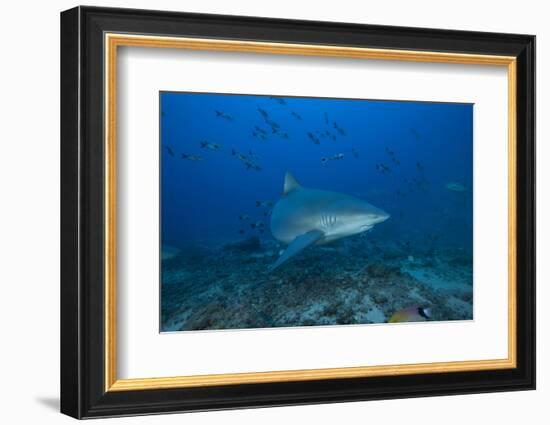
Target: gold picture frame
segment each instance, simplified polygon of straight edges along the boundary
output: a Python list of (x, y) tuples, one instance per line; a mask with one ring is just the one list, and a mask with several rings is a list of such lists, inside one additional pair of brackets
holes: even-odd
[[(105, 70), (107, 83), (105, 89), (107, 126), (105, 134), (107, 173), (105, 192), (106, 247), (105, 306), (105, 364), (105, 391), (164, 389), (190, 387), (310, 380), (449, 372), (489, 370), (514, 368), (516, 364), (516, 323), (515, 319), (516, 301), (516, 198), (516, 136), (515, 129), (516, 107), (516, 58), (511, 56), (499, 56), (472, 54), (327, 46), (190, 38), (167, 37), (105, 33)], [(116, 168), (116, 139), (117, 53), (119, 47), (136, 47), (182, 49), (212, 51), (334, 57), (364, 60), (387, 60), (494, 66), (506, 67), (508, 75), (508, 207), (508, 228), (509, 232), (508, 251), (508, 358), (504, 359), (356, 367), (242, 373), (133, 379), (117, 379), (116, 370)]]

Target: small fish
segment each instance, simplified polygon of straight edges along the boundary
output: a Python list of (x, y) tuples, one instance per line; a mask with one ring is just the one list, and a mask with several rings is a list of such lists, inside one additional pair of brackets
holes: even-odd
[(393, 314), (388, 321), (390, 323), (411, 322), (426, 321), (431, 318), (431, 313), (429, 308), (424, 308), (416, 306), (406, 308), (398, 311)]
[(255, 223), (251, 223), (251, 228), (256, 229), (263, 229), (265, 227), (265, 223), (263, 221), (259, 221)]
[(292, 111), (291, 114), (295, 119), (296, 117), (296, 119), (301, 121), (302, 119), (301, 115), (294, 111)]
[(339, 126), (337, 122), (335, 122), (334, 121), (333, 126), (336, 130), (341, 136), (346, 136), (346, 133), (344, 129), (340, 126)]
[(417, 162), (416, 165), (418, 171), (422, 172), (424, 170), (424, 166), (419, 162)]
[(262, 214), (266, 217), (267, 217), (271, 216), (272, 212), (272, 210), (268, 210), (266, 211)]
[(238, 231), (239, 234), (244, 235), (245, 234), (245, 230), (241, 229)]
[(246, 163), (249, 162), (249, 158), (245, 155), (241, 153), (239, 153), (236, 149), (232, 148), (231, 153), (232, 156), (234, 156), (241, 161)]
[(459, 183), (454, 182), (450, 182), (445, 185), (446, 189), (457, 192), (464, 192), (467, 190), (466, 187)]
[(267, 139), (267, 135), (265, 132), (253, 131), (252, 134), (253, 137), (263, 141), (266, 141)]
[(359, 158), (359, 152), (356, 148), (352, 148), (352, 153), (355, 158)]
[(279, 129), (280, 127), (280, 125), (276, 122), (270, 119), (266, 119), (266, 123), (273, 129)]
[(201, 148), (205, 149), (214, 150), (219, 150), (223, 147), (219, 144), (215, 143), (211, 143), (207, 141), (201, 141), (200, 144)]
[(203, 159), (203, 157), (199, 155), (188, 155), (184, 153), (182, 153), (181, 156), (181, 158), (186, 160), (193, 161), (202, 161)]
[(324, 120), (326, 125), (330, 124), (329, 123), (329, 120), (328, 115), (325, 111), (324, 113)]
[(254, 129), (259, 133), (263, 134), (267, 134), (266, 130), (256, 125), (255, 125)]
[(241, 214), (243, 215), (239, 215), (239, 220), (249, 220), (250, 218), (250, 216), (246, 214)]
[(320, 144), (320, 142), (318, 138), (311, 132), (307, 132), (307, 134), (310, 139), (311, 140), (316, 144)]
[(265, 201), (256, 201), (256, 207), (265, 207), (272, 208), (274, 204), (273, 201), (267, 200)]
[(285, 105), (287, 104), (284, 98), (274, 96), (270, 96), (269, 98), (274, 101), (275, 101), (281, 105)]
[(390, 148), (386, 147), (385, 146), (385, 150), (387, 154), (393, 157), (395, 155), (394, 150), (393, 152)]
[(169, 155), (173, 157), (174, 157), (175, 154), (174, 153), (173, 149), (169, 146), (165, 146), (167, 150)]
[(246, 164), (245, 165), (247, 169), (248, 170), (260, 171), (262, 170), (261, 166), (258, 165), (248, 161), (244, 163)]
[(215, 110), (216, 116), (220, 118), (225, 119), (229, 121), (232, 121), (233, 119), (234, 118), (230, 115), (218, 110)]
[(267, 112), (263, 109), (259, 107), (257, 107), (257, 111), (261, 114), (264, 119), (268, 119), (268, 115), (269, 116)]
[(249, 150), (248, 153), (249, 157), (253, 159), (259, 159), (259, 157), (255, 154), (251, 151), (253, 150)]
[(341, 153), (328, 157), (322, 157), (321, 160), (322, 163), (325, 164), (329, 161), (334, 161), (343, 160), (345, 156)]
[(376, 169), (381, 173), (386, 173), (390, 171), (390, 169), (387, 165), (380, 163), (381, 164), (376, 164)]
[(285, 133), (282, 133), (281, 137), (283, 137), (285, 139), (289, 139), (289, 136), (287, 132), (283, 132)]

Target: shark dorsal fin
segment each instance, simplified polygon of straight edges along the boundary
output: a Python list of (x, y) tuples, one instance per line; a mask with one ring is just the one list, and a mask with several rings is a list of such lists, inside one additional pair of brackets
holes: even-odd
[(286, 172), (285, 176), (284, 185), (284, 189), (283, 194), (286, 195), (292, 191), (301, 187), (297, 180), (292, 176), (290, 172)]

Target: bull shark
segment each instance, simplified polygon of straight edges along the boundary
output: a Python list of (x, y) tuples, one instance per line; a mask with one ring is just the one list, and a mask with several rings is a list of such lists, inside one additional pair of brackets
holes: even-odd
[(285, 175), (283, 195), (273, 208), (270, 225), (272, 234), (274, 238), (288, 245), (274, 264), (270, 266), (270, 272), (309, 246), (325, 244), (345, 237), (362, 233), (370, 229), (375, 225), (385, 221), (391, 216), (381, 209), (377, 208), (363, 200), (345, 194), (302, 187), (288, 171)]

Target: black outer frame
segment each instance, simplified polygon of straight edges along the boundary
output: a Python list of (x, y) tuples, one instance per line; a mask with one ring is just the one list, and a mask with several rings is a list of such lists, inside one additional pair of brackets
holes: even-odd
[[(61, 412), (76, 418), (83, 418), (317, 403), (535, 389), (535, 36), (305, 21), (123, 9), (78, 7), (61, 13)], [(426, 374), (297, 382), (253, 384), (180, 389), (104, 392), (104, 149), (103, 145), (104, 129), (104, 50), (103, 37), (105, 32), (112, 32), (312, 44), (517, 56), (517, 307), (517, 368), (504, 370)]]

